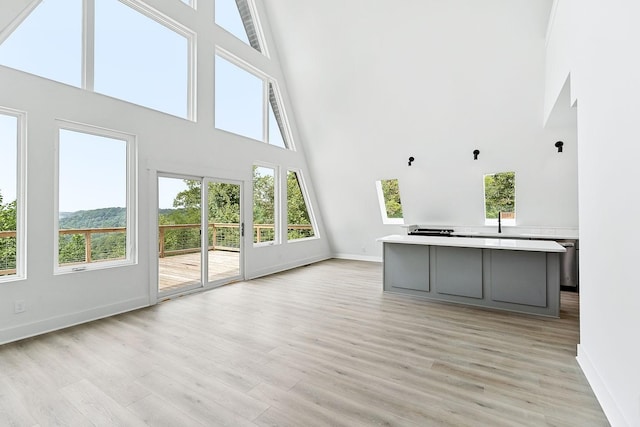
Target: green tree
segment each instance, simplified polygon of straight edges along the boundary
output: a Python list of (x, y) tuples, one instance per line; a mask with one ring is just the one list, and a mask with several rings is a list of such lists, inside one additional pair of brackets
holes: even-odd
[[(167, 214), (161, 214), (159, 218), (159, 224), (164, 225), (201, 224), (201, 212), (200, 208), (201, 196), (201, 186), (200, 181), (194, 180), (184, 180), (187, 188), (176, 195), (173, 204), (174, 209)], [(165, 232), (165, 250), (171, 251), (171, 250), (194, 249), (200, 247), (200, 228), (186, 228), (184, 229), (167, 229)]]
[(17, 213), (17, 204), (15, 200), (12, 202), (4, 204), (3, 199), (2, 193), (0, 191), (0, 231), (16, 231)]
[(240, 186), (236, 184), (220, 183), (209, 183), (208, 190), (208, 206), (209, 222), (238, 224), (240, 221)]
[(260, 174), (260, 168), (254, 166), (253, 189), (253, 222), (256, 224), (274, 224), (275, 220), (274, 216), (275, 212), (275, 200), (274, 193), (275, 189), (274, 182), (274, 176), (270, 174)]
[[(287, 217), (289, 226), (296, 225), (310, 225), (311, 223), (309, 214), (297, 173), (290, 170), (287, 175)], [(314, 236), (314, 229), (289, 229), (288, 231), (288, 238), (289, 240)]]
[(403, 218), (402, 206), (401, 203), (399, 187), (399, 183), (397, 179), (391, 179), (387, 180), (382, 180), (381, 182), (383, 195), (385, 203), (387, 218)]
[[(16, 237), (2, 237), (0, 240), (0, 270), (14, 270), (16, 267), (17, 243)], [(4, 204), (2, 195), (0, 191), (0, 231), (17, 231), (17, 205), (15, 200), (9, 203)]]
[(64, 264), (78, 262), (85, 262), (85, 240), (82, 234), (72, 234), (70, 235), (59, 235), (59, 264)]
[[(260, 172), (266, 168), (254, 167), (253, 175), (253, 220), (254, 224), (260, 224), (275, 225), (275, 185), (274, 174)], [(257, 235), (257, 229), (254, 236), (254, 242), (263, 241), (271, 241), (275, 239), (275, 232), (274, 228), (260, 230), (260, 236)]]
[(487, 219), (498, 219), (498, 212), (509, 213), (515, 213), (515, 172), (502, 172), (489, 175), (485, 175), (484, 179), (485, 195), (485, 210)]

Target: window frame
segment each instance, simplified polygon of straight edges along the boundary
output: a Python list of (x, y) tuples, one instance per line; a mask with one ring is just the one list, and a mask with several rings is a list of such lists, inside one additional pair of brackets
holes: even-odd
[[(197, 121), (197, 36), (195, 32), (141, 0), (117, 0), (117, 1), (170, 30), (186, 38), (187, 42), (187, 93), (187, 109), (184, 117), (110, 95), (95, 91), (94, 87), (95, 79), (95, 28), (96, 24), (95, 13), (95, 0), (82, 0), (82, 27), (81, 42), (82, 50), (81, 54), (80, 87), (82, 89), (165, 114), (191, 121)], [(33, 0), (7, 27), (0, 32), (0, 44), (6, 40), (28, 17), (44, 0)], [(67, 85), (70, 84), (39, 75), (41, 78)], [(196, 0), (191, 0), (194, 10)]]
[[(295, 151), (291, 129), (283, 103), (281, 92), (278, 84), (276, 80), (272, 78), (268, 78), (266, 85), (266, 119), (265, 142), (270, 145), (282, 149)], [(280, 132), (285, 146), (281, 147), (277, 145), (271, 144), (270, 137), (269, 138), (270, 132), (269, 108), (273, 111), (276, 122), (281, 121), (282, 128), (278, 127), (278, 132)], [(271, 93), (273, 93), (273, 99), (277, 107), (277, 111), (271, 103)]]
[[(215, 100), (215, 91), (217, 72), (214, 65), (214, 126), (216, 130), (230, 133), (254, 141), (265, 143), (275, 148), (296, 151), (291, 132), (290, 124), (287, 117), (278, 83), (276, 80), (258, 68), (253, 66), (220, 46), (216, 46), (214, 54), (214, 64), (217, 56), (246, 72), (249, 73), (262, 81), (262, 135), (260, 140), (236, 133), (232, 131), (217, 127), (216, 122), (216, 114), (217, 106)], [(270, 108), (273, 109), (276, 120), (281, 119), (283, 129), (278, 129), (282, 136), (285, 147), (281, 147), (270, 143), (270, 139), (269, 118)], [(277, 112), (271, 105), (270, 87), (273, 94), (273, 99), (276, 103), (277, 107)]]
[[(83, 75), (92, 86), (82, 88), (107, 96), (165, 114), (192, 121), (197, 121), (197, 112), (196, 108), (197, 102), (196, 86), (197, 56), (197, 37), (195, 32), (163, 13), (140, 0), (116, 0), (169, 30), (186, 38), (187, 42), (187, 90), (187, 109), (185, 117), (180, 116), (120, 98), (99, 92), (95, 92), (93, 86), (95, 78), (95, 62), (89, 62), (95, 60), (95, 15), (91, 16), (85, 15), (85, 31), (83, 37), (83, 44), (87, 58), (82, 61), (85, 66)], [(83, 11), (90, 10), (95, 12), (95, 0), (85, 0)]]
[(376, 180), (376, 191), (377, 193), (379, 206), (383, 224), (388, 225), (404, 225), (404, 210), (403, 213), (403, 218), (389, 218), (387, 214), (386, 200), (384, 194), (382, 186), (382, 181), (397, 180), (398, 182), (398, 189), (400, 192), (399, 183), (399, 179), (395, 178), (388, 179), (380, 179)]
[[(216, 26), (248, 46), (252, 49), (260, 53), (269, 59), (270, 57), (269, 51), (257, 8), (254, 0), (244, 0), (250, 15), (251, 15), (251, 24), (255, 32), (255, 40), (258, 46), (253, 46), (251, 43), (251, 39), (247, 33), (248, 44), (238, 37), (229, 30), (216, 22), (215, 9), (215, 3), (214, 6), (214, 11), (213, 22)], [(246, 32), (246, 25), (239, 8), (238, 13), (241, 21), (245, 27)]]
[[(287, 243), (292, 243), (317, 239), (320, 238), (318, 230), (316, 218), (311, 203), (305, 179), (301, 169), (297, 168), (287, 168), (286, 173), (287, 174), (285, 182), (288, 183), (288, 174), (292, 173), (296, 174), (301, 193), (307, 210), (307, 214), (314, 234), (313, 236), (294, 239), (288, 239), (288, 211), (289, 195), (287, 190), (287, 197), (286, 201), (287, 205), (287, 214), (285, 219), (283, 215), (283, 219), (286, 223), (286, 232), (285, 234)], [(285, 190), (289, 187), (285, 185)]]
[[(251, 181), (252, 185), (251, 212), (252, 218), (251, 222), (252, 226), (251, 231), (251, 241), (254, 248), (273, 246), (281, 244), (281, 238), (280, 234), (282, 220), (281, 209), (281, 196), (282, 192), (280, 190), (280, 167), (277, 165), (265, 162), (254, 162), (252, 166), (252, 177)], [(272, 169), (274, 173), (274, 236), (273, 240), (265, 242), (255, 242), (253, 238), (253, 230), (255, 226), (254, 215), (255, 188), (254, 179), (254, 168), (265, 168)]]
[(0, 284), (24, 280), (27, 278), (27, 245), (26, 240), (27, 236), (26, 209), (27, 194), (26, 179), (27, 112), (22, 111), (0, 106), (0, 114), (17, 118), (16, 143), (16, 231), (16, 273), (4, 276), (0, 276)]
[[(58, 119), (56, 121), (54, 180), (54, 231), (53, 260), (54, 274), (65, 274), (135, 265), (138, 261), (138, 237), (137, 228), (138, 208), (137, 203), (138, 199), (137, 154), (137, 139), (135, 135), (91, 125)], [(59, 263), (59, 202), (60, 190), (59, 186), (60, 174), (60, 130), (64, 130), (123, 141), (126, 143), (126, 231), (125, 239), (126, 250), (124, 259), (108, 260), (97, 262), (87, 262), (62, 266)]]
[(514, 176), (514, 195), (513, 199), (514, 205), (514, 218), (505, 219), (501, 219), (500, 224), (503, 226), (516, 226), (517, 217), (517, 196), (516, 174), (515, 170), (510, 171), (487, 173), (483, 174), (482, 179), (483, 199), (484, 226), (498, 226), (498, 218), (487, 218), (487, 212), (486, 208), (487, 204), (486, 195), (486, 188), (485, 181), (486, 177), (491, 175), (494, 176), (497, 174), (502, 173), (513, 172)]

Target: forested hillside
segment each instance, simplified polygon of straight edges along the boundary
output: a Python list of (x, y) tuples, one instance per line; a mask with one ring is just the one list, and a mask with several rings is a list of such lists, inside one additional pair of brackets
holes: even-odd
[(126, 226), (126, 208), (113, 207), (91, 210), (85, 210), (69, 213), (65, 213), (59, 220), (59, 225), (60, 229), (73, 229), (96, 228), (105, 228), (122, 227)]

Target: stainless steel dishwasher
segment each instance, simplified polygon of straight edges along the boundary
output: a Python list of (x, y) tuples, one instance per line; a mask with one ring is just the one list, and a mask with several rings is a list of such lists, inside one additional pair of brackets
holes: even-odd
[(556, 240), (556, 242), (565, 248), (566, 252), (560, 254), (560, 285), (562, 290), (578, 292), (579, 286), (579, 241), (576, 239), (568, 239), (564, 240)]

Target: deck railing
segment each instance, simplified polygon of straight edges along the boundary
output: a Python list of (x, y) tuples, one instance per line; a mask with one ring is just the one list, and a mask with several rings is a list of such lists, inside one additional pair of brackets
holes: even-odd
[(0, 231), (0, 276), (16, 274), (16, 260), (15, 253), (16, 231)]
[[(62, 264), (86, 263), (125, 258), (124, 245), (126, 230), (125, 226), (105, 228), (65, 229), (59, 230), (59, 241), (60, 251), (59, 258)], [(161, 258), (168, 256), (196, 252), (200, 250), (200, 224), (182, 224), (178, 225), (159, 225), (159, 254)], [(240, 245), (240, 224), (226, 223), (209, 223), (207, 237), (209, 250), (239, 251)], [(0, 254), (5, 253), (10, 255), (0, 256), (0, 276), (15, 274), (16, 270), (15, 248), (16, 242), (16, 231), (0, 231)], [(254, 242), (268, 241), (273, 239), (275, 229), (273, 224), (253, 224)], [(288, 225), (289, 238), (302, 238), (311, 236), (313, 232), (312, 225)], [(111, 245), (111, 249), (105, 249), (105, 245), (96, 245), (105, 240), (95, 235), (109, 235), (112, 239), (117, 240), (116, 244)], [(68, 247), (73, 249), (65, 252)]]

